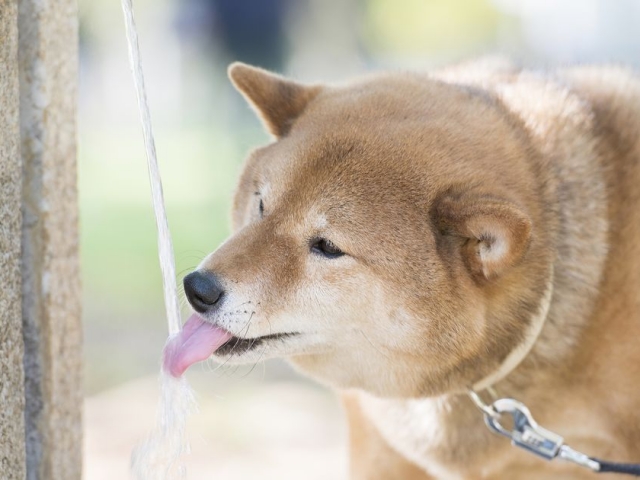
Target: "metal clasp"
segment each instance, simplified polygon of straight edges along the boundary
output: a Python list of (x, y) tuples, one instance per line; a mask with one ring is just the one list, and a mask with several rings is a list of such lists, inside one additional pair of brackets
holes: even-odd
[[(551, 460), (557, 456), (564, 442), (562, 437), (541, 427), (536, 423), (527, 407), (522, 403), (512, 399), (506, 398), (495, 400), (492, 407), (498, 415), (497, 417), (493, 416), (485, 415), (485, 422), (490, 429), (497, 433), (510, 438), (513, 445), (527, 450), (548, 460)], [(501, 424), (500, 420), (503, 415), (510, 415), (514, 425), (510, 431)]]
[[(516, 400), (508, 398), (497, 399), (491, 404), (486, 404), (476, 392), (470, 391), (469, 396), (475, 404), (484, 414), (484, 420), (489, 429), (510, 439), (512, 444), (547, 460), (552, 460), (558, 457), (598, 472), (600, 468), (599, 463), (565, 445), (563, 437), (538, 425), (528, 408), (522, 403)], [(510, 416), (513, 424), (511, 428), (506, 428), (501, 422), (506, 414)]]

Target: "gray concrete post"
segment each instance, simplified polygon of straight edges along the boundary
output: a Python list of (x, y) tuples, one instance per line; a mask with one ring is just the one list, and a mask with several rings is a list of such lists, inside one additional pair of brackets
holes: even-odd
[(17, 0), (0, 0), (0, 479), (23, 479), (26, 473), (25, 453), (23, 349), (21, 306), (21, 197), (22, 193), (20, 152), (18, 58)]
[(81, 418), (82, 404), (81, 375), (82, 369), (78, 249), (76, 169), (77, 14), (75, 0), (0, 0), (0, 281), (0, 440), (0, 479), (81, 479)]

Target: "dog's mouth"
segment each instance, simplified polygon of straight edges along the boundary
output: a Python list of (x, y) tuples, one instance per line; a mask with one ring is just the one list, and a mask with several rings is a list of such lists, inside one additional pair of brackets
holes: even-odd
[(241, 355), (256, 349), (263, 345), (267, 342), (275, 340), (279, 340), (298, 335), (297, 333), (278, 333), (251, 338), (244, 338), (233, 336), (213, 352), (217, 356), (237, 355)]
[(179, 377), (193, 364), (206, 359), (215, 353), (216, 356), (241, 355), (256, 349), (267, 342), (283, 339), (297, 335), (297, 333), (279, 333), (251, 338), (244, 338), (238, 337), (219, 327), (204, 321), (198, 314), (193, 314), (184, 325), (182, 330), (168, 342), (164, 349), (163, 362), (163, 369), (174, 377)]

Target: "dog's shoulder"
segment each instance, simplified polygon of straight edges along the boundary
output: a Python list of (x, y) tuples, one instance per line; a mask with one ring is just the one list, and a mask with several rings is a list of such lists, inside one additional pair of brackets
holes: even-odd
[(626, 67), (610, 65), (600, 66), (578, 66), (559, 70), (558, 75), (567, 81), (576, 92), (590, 104), (595, 117), (596, 126), (599, 134), (615, 137), (613, 143), (628, 150), (640, 148), (640, 138), (637, 133), (640, 129), (640, 74), (636, 71)]

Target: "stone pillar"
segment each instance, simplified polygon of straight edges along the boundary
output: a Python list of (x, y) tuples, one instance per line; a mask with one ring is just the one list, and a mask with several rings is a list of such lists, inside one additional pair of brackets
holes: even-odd
[(23, 350), (21, 304), (21, 273), (20, 269), (21, 241), (21, 178), (19, 110), (18, 54), (17, 0), (0, 0), (0, 286), (0, 479), (23, 479), (26, 473), (25, 452)]
[(0, 462), (0, 479), (81, 479), (81, 420), (82, 402), (81, 379), (82, 367), (78, 251), (75, 130), (77, 71), (77, 16), (75, 0), (0, 0), (0, 151), (0, 321)]

